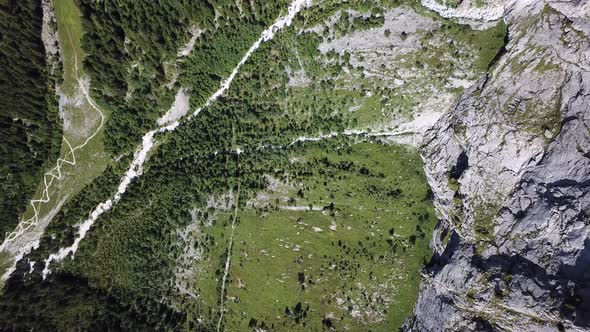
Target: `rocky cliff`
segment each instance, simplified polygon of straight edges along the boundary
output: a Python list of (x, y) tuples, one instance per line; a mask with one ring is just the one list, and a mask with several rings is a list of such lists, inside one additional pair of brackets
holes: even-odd
[(543, 331), (590, 331), (590, 6), (587, 1), (514, 1), (505, 5), (504, 18), (510, 29), (504, 51), (491, 66), (487, 75), (469, 89), (426, 135), (422, 154), (441, 220), (432, 243), (436, 254), (425, 271), (419, 299), (412, 318), (406, 321), (404, 329), (410, 331), (474, 330)]

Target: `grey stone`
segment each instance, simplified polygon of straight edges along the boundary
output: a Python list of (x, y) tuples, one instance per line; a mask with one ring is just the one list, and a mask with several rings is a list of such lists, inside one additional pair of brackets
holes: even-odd
[[(426, 135), (422, 153), (427, 177), (434, 193), (435, 205), (442, 220), (432, 241), (435, 255), (425, 272), (414, 314), (403, 326), (406, 331), (476, 331), (497, 330), (520, 331), (590, 331), (590, 62), (589, 15), (582, 14), (588, 7), (587, 1), (515, 1), (506, 10), (505, 19), (509, 26), (509, 40), (505, 52), (478, 83), (466, 90), (455, 106), (444, 115)], [(467, 167), (458, 171), (460, 158), (467, 159)]]

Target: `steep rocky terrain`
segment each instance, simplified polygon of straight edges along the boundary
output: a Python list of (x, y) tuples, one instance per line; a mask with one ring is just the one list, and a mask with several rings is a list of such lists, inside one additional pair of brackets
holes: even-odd
[(586, 330), (590, 328), (590, 273), (587, 268), (590, 261), (589, 219), (590, 211), (590, 16), (587, 2), (515, 1), (506, 5), (505, 18), (510, 32), (504, 51), (492, 65), (487, 76), (466, 91), (453, 108), (427, 133), (422, 153), (429, 182), (435, 193), (435, 204), (442, 218), (434, 237), (435, 256), (426, 271), (413, 318), (407, 320), (404, 329), (413, 331), (466, 330), (561, 331)]

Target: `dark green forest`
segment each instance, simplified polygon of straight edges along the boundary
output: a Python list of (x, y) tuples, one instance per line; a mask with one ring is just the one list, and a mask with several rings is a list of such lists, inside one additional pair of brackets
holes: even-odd
[[(164, 304), (149, 298), (143, 297), (131, 299), (120, 297), (110, 292), (92, 287), (84, 277), (67, 273), (57, 274), (44, 282), (40, 281), (40, 276), (29, 277), (19, 273), (20, 277), (12, 278), (6, 286), (6, 290), (0, 303), (0, 329), (4, 331), (140, 331), (150, 331), (173, 330), (174, 326), (179, 326), (185, 319), (183, 314), (169, 308)], [(22, 307), (6, 305), (6, 303), (21, 303), (26, 305)], [(19, 270), (26, 268), (19, 264)], [(198, 331), (195, 327), (191, 331)], [(22, 293), (23, 288), (28, 290)]]
[[(175, 66), (177, 51), (188, 41), (190, 28), (194, 26), (203, 31), (202, 35), (186, 63), (180, 64), (183, 74), (180, 83), (202, 81), (193, 87), (196, 97), (192, 101), (199, 104), (217, 88), (222, 79), (228, 75), (247, 49), (259, 36), (259, 32), (273, 21), (286, 6), (287, 1), (282, 1), (244, 3), (240, 10), (234, 1), (188, 0), (177, 1), (169, 0), (154, 1), (148, 0), (136, 1), (114, 0), (98, 2), (90, 0), (78, 0), (84, 16), (85, 36), (83, 46), (87, 54), (84, 65), (91, 78), (95, 96), (114, 111), (106, 129), (106, 147), (112, 154), (131, 153), (139, 142), (142, 135), (155, 126), (156, 119), (165, 113), (174, 97), (178, 84), (170, 86), (174, 73), (168, 72), (179, 70)], [(215, 9), (219, 15), (215, 19)]]
[(4, 239), (5, 233), (13, 230), (42, 178), (42, 174), (58, 158), (61, 142), (61, 129), (59, 122), (53, 79), (48, 72), (43, 44), (41, 38), (42, 10), (40, 1), (32, 0), (9, 0), (0, 2), (0, 187), (0, 240)]

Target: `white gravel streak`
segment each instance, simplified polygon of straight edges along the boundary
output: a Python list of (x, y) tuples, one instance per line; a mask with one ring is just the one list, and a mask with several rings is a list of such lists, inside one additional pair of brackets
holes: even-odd
[[(424, 133), (435, 124), (443, 113), (444, 112), (432, 111), (427, 111), (417, 115), (412, 121), (401, 124), (398, 128), (386, 130), (368, 130), (346, 129), (342, 132), (331, 132), (327, 134), (320, 134), (317, 136), (301, 136), (290, 142), (287, 146), (288, 147), (292, 146), (298, 143), (312, 142), (316, 142), (340, 136), (345, 137), (352, 137), (356, 136), (361, 137), (388, 138), (394, 138), (398, 137), (411, 136), (411, 139), (407, 141), (402, 141), (403, 144), (407, 144), (413, 146), (419, 146), (422, 142)], [(284, 148), (281, 146), (263, 146), (260, 148)]]
[[(50, 255), (45, 261), (45, 267), (43, 271), (43, 279), (50, 273), (49, 266), (51, 262), (59, 262), (69, 255), (73, 259), (80, 243), (85, 237), (88, 231), (94, 223), (102, 214), (111, 209), (113, 205), (119, 202), (132, 180), (141, 175), (143, 170), (143, 165), (147, 158), (148, 154), (154, 145), (154, 134), (173, 131), (177, 128), (180, 123), (176, 120), (168, 125), (151, 131), (144, 135), (142, 145), (136, 152), (132, 163), (127, 171), (114, 196), (96, 207), (87, 220), (80, 224), (76, 238), (71, 246), (62, 248), (56, 253)], [(206, 102), (189, 116), (189, 120), (200, 113), (202, 109), (207, 107), (226, 92), (237, 75), (239, 70), (249, 58), (260, 46), (263, 42), (271, 40), (279, 30), (291, 24), (296, 14), (304, 8), (310, 6), (312, 2), (311, 0), (294, 0), (289, 6), (287, 15), (278, 18), (273, 25), (263, 31), (261, 36), (250, 48), (226, 80), (222, 83), (220, 88), (209, 97)]]
[(310, 141), (315, 142), (334, 137), (338, 136), (338, 132), (332, 132), (328, 134), (323, 134), (315, 137), (311, 137), (301, 136), (289, 144), (289, 146), (293, 145), (300, 142), (305, 142)]
[(310, 206), (282, 206), (278, 207), (282, 210), (295, 211), (322, 211), (323, 209), (323, 207), (317, 206), (312, 206), (310, 209)]
[(178, 57), (185, 57), (189, 55), (192, 51), (198, 38), (199, 38), (203, 31), (195, 27), (192, 27), (190, 31), (191, 35), (190, 39), (187, 43), (177, 54)]
[(190, 107), (190, 96), (184, 88), (180, 88), (170, 109), (164, 116), (157, 120), (157, 125), (162, 126), (168, 124), (180, 119), (185, 116), (188, 112)]
[(447, 18), (461, 18), (488, 21), (496, 21), (500, 19), (504, 16), (506, 1), (494, 1), (499, 3), (497, 3), (480, 8), (475, 7), (470, 5), (469, 1), (466, 1), (457, 8), (451, 8), (439, 3), (435, 0), (422, 0), (421, 2), (424, 7), (436, 12), (441, 16)]

